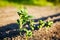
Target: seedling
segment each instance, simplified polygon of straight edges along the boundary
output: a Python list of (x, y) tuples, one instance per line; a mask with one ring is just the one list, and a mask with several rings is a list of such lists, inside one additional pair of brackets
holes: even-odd
[(31, 30), (34, 30), (34, 20), (30, 20), (30, 26)]
[(48, 21), (47, 20), (46, 25), (47, 28), (51, 27), (51, 26), (53, 23), (53, 21)]
[(45, 22), (41, 20), (39, 20), (39, 24), (38, 28), (42, 28), (45, 24)]
[[(19, 26), (20, 33), (21, 35), (22, 31), (25, 31), (26, 33), (26, 40), (28, 39), (28, 37), (32, 36), (32, 31), (30, 30), (25, 29), (27, 28), (23, 28), (23, 25), (27, 23), (28, 20), (29, 22), (31, 17), (32, 19), (32, 16), (29, 16), (27, 13), (26, 9), (23, 9), (22, 11), (22, 9), (18, 12), (17, 12), (19, 16), (19, 20), (18, 18), (17, 22)], [(32, 22), (31, 21), (31, 23), (32, 23)], [(32, 24), (32, 26), (33, 26), (33, 25)]]
[[(18, 12), (17, 12), (19, 16), (19, 20), (18, 18), (17, 22), (19, 26), (20, 34), (21, 34), (23, 30), (26, 34), (26, 40), (28, 40), (28, 37), (32, 36), (32, 29), (33, 31), (35, 26), (34, 25), (34, 20), (31, 20), (32, 16), (29, 16), (27, 13), (26, 9), (22, 9)], [(41, 20), (39, 20), (39, 24), (38, 28), (41, 28), (45, 26), (48, 28), (52, 26), (51, 25), (53, 24), (53, 21), (49, 21), (45, 22)], [(24, 26), (27, 22), (31, 22), (29, 24), (31, 29), (29, 30), (25, 28), (23, 28), (23, 24)]]
[(22, 28), (25, 23), (26, 25), (27, 20), (28, 22), (31, 17), (32, 19), (32, 16), (29, 16), (27, 13), (26, 9), (22, 9), (18, 12), (17, 12), (19, 16), (19, 19), (17, 20), (18, 26), (19, 24), (20, 30)]
[(27, 40), (29, 39), (27, 38), (32, 36), (32, 31), (31, 30), (27, 30), (26, 33), (26, 40)]
[(20, 31), (22, 32), (23, 30), (26, 34), (26, 40), (28, 40), (28, 38), (32, 36), (32, 31), (30, 30), (28, 30), (25, 28)]

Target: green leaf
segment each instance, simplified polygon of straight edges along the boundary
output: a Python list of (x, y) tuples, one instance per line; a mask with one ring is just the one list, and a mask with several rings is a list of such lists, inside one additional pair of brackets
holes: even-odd
[(18, 18), (17, 20), (17, 24), (20, 25), (20, 22)]
[(32, 31), (30, 30), (28, 30), (26, 34), (26, 36), (30, 37), (31, 35), (32, 37)]

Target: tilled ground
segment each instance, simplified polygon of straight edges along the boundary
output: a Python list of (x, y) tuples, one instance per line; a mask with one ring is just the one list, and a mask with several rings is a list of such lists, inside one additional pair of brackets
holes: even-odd
[[(33, 33), (32, 37), (29, 37), (28, 40), (60, 40), (60, 22), (57, 22), (53, 24), (52, 27), (51, 27), (48, 29), (45, 28), (45, 27), (38, 30), (33, 31)], [(26, 40), (26, 36), (20, 36), (18, 35), (14, 37), (9, 37), (11, 38), (7, 37), (3, 39), (7, 40)], [(17, 34), (13, 33), (11, 35), (15, 34), (15, 35)], [(0, 40), (2, 40), (1, 38)]]
[(34, 32), (33, 39), (31, 40), (60, 40), (60, 22), (58, 25), (57, 23), (55, 24), (50, 28), (48, 29), (44, 28), (37, 30), (39, 31), (34, 31), (33, 34)]

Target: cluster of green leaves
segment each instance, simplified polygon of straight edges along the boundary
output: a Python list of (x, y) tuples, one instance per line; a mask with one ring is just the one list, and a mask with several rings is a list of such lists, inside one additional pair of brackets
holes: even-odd
[(47, 28), (51, 27), (52, 23), (53, 25), (53, 21), (47, 21), (45, 25), (47, 26), (45, 27), (49, 27)]
[(30, 20), (29, 23), (30, 21), (30, 26), (31, 30), (34, 30), (34, 26), (35, 28), (34, 24), (34, 20)]
[(27, 20), (28, 22), (31, 17), (32, 19), (32, 16), (29, 16), (27, 13), (26, 8), (24, 9), (22, 9), (18, 12), (17, 12), (19, 16), (19, 20), (18, 18), (17, 22), (19, 25), (21, 29), (23, 25), (26, 24)]
[(23, 28), (23, 25), (27, 23), (27, 21), (29, 21), (31, 17), (32, 19), (32, 16), (28, 15), (26, 9), (27, 8), (23, 9), (22, 9), (18, 12), (17, 12), (19, 16), (19, 20), (18, 18), (17, 22), (19, 26), (20, 33), (21, 35), (22, 31), (25, 31), (26, 33), (26, 37), (28, 37), (32, 36), (32, 31), (30, 30), (25, 29), (27, 28)]
[(42, 28), (45, 24), (45, 22), (41, 20), (39, 20), (39, 24), (38, 28)]
[(53, 23), (54, 22), (50, 20), (50, 21), (45, 22), (41, 20), (39, 20), (39, 24), (38, 28), (40, 28), (44, 27), (44, 26), (48, 28), (51, 27), (51, 26)]
[[(34, 24), (35, 22), (33, 21), (35, 20), (29, 19), (33, 17), (31, 16), (29, 16), (27, 10), (26, 12), (26, 8), (24, 9), (22, 9), (18, 12), (17, 12), (19, 16), (19, 20), (18, 18), (17, 22), (19, 26), (20, 34), (21, 34), (23, 30), (26, 34), (26, 40), (27, 40), (28, 37), (32, 36), (32, 31), (33, 31), (35, 27)], [(53, 21), (49, 21), (45, 22), (46, 21), (39, 20), (39, 26), (38, 24), (37, 28), (41, 28), (45, 26), (46, 27), (48, 28), (51, 27), (52, 23), (53, 25)], [(31, 29), (31, 30), (26, 29), (28, 28), (23, 28), (23, 25), (27, 23), (28, 21)]]

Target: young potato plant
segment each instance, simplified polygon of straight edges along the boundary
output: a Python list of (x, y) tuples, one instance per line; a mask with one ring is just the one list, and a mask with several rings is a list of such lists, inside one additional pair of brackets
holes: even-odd
[(48, 28), (52, 26), (51, 25), (53, 24), (53, 21), (47, 21), (45, 26)]
[(28, 37), (32, 36), (32, 31), (25, 28), (24, 28), (20, 31), (24, 31), (26, 34), (26, 36), (30, 36)]
[(25, 29), (27, 28), (22, 29), (26, 32), (26, 36), (28, 37), (32, 36), (32, 31), (30, 30)]
[[(28, 11), (27, 13), (26, 9), (22, 9), (18, 12), (17, 12), (19, 16), (19, 20), (18, 18), (17, 22), (19, 26), (20, 35), (23, 31), (26, 33), (26, 40), (28, 40), (28, 37), (32, 36), (32, 29), (33, 31), (35, 26), (34, 25), (34, 20), (31, 20), (32, 16), (28, 15)], [(53, 23), (53, 21), (49, 21), (45, 22), (41, 20), (39, 20), (39, 23), (38, 28), (41, 28), (45, 26), (48, 28), (49, 26), (50, 28)], [(27, 28), (23, 28), (23, 24), (24, 26), (28, 21), (31, 29), (29, 31)]]
[(32, 32), (33, 31), (29, 30), (27, 31), (26, 32), (26, 40), (27, 40), (29, 39), (27, 38), (32, 36)]
[(38, 28), (41, 28), (45, 26), (47, 28), (51, 27), (51, 26), (53, 23), (53, 21), (50, 21), (50, 20), (46, 22), (45, 22), (41, 20), (39, 20), (39, 24)]
[(24, 31), (26, 35), (26, 40), (28, 40), (28, 38), (32, 36), (32, 31), (30, 30), (25, 29), (27, 28), (22, 28), (24, 29), (20, 30), (21, 33), (20, 34), (21, 36)]
[(41, 20), (39, 20), (39, 24), (38, 28), (42, 28), (45, 24), (45, 22)]
[(32, 19), (32, 16), (29, 16), (27, 13), (26, 9), (22, 9), (18, 12), (17, 12), (19, 16), (19, 19), (17, 20), (18, 26), (19, 24), (20, 30), (22, 28), (25, 23), (26, 25), (27, 20), (28, 22), (31, 17)]
[(25, 29), (27, 28), (23, 28), (23, 25), (27, 23), (28, 20), (29, 22), (31, 17), (32, 19), (32, 16), (29, 16), (26, 10), (27, 9), (22, 9), (18, 12), (17, 12), (19, 16), (19, 20), (18, 18), (17, 22), (19, 26), (20, 33), (21, 35), (22, 31), (25, 31), (26, 33), (26, 40), (28, 39), (28, 37), (32, 36), (32, 31), (30, 30)]

